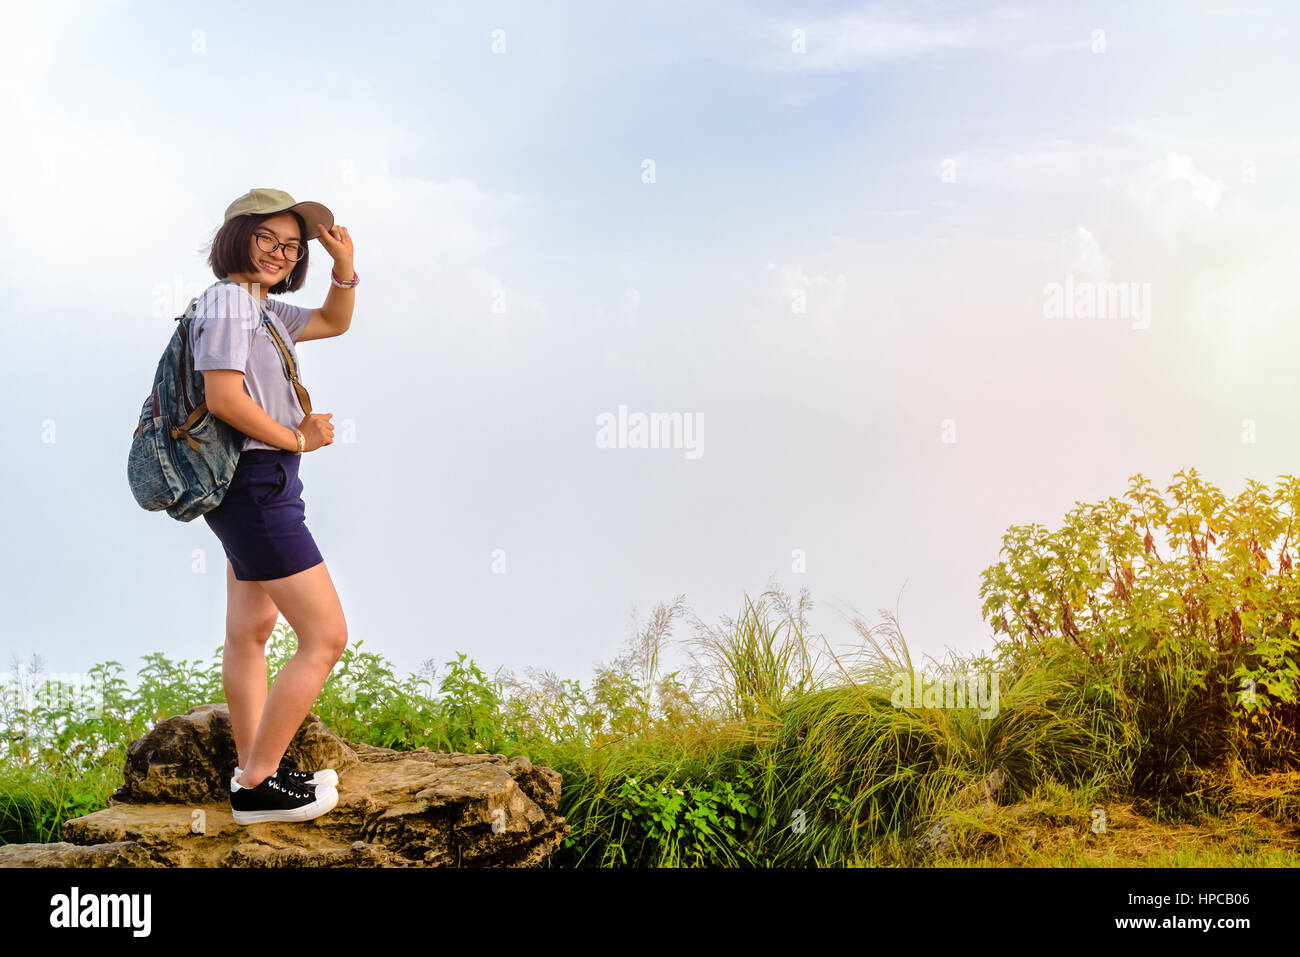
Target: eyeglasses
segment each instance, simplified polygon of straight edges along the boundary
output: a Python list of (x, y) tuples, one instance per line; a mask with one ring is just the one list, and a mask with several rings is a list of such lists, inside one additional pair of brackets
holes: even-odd
[(297, 262), (301, 260), (305, 254), (305, 246), (295, 241), (284, 243), (279, 242), (275, 236), (266, 232), (254, 232), (258, 247), (265, 252), (272, 253), (278, 248), (283, 248), (286, 259), (290, 261)]

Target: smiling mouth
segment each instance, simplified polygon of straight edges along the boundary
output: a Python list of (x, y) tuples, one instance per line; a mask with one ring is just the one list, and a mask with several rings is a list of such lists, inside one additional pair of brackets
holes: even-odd
[(272, 273), (276, 273), (280, 270), (280, 266), (263, 262), (262, 265), (265, 271)]

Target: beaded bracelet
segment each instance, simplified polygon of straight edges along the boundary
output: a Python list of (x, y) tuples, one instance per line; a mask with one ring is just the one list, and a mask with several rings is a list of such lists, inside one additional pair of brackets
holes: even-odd
[(339, 280), (332, 268), (331, 273), (331, 280), (333, 285), (342, 288), (353, 288), (358, 284), (359, 278), (355, 270), (352, 279), (346, 282)]

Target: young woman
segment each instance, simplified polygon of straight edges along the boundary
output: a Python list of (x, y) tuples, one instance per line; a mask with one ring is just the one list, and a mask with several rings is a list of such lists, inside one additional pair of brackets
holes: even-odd
[[(332, 414), (306, 413), (311, 397), (287, 373), (298, 369), (295, 342), (339, 336), (350, 328), (356, 286), (352, 239), (323, 204), (297, 201), (281, 190), (255, 188), (229, 205), (207, 259), (219, 281), (203, 292), (190, 330), (195, 367), (203, 373), (208, 410), (245, 435), (234, 477), (220, 505), (203, 515), (226, 552), (227, 613), (222, 675), (239, 761), (231, 778), (231, 810), (236, 823), (307, 820), (328, 812), (338, 801), (335, 770), (301, 771), (282, 758), (347, 643), (347, 628), (340, 602), (322, 557), (306, 525), (299, 466), (302, 455), (333, 443)], [(308, 269), (308, 241), (315, 239), (333, 259), (332, 284), (324, 304), (315, 310), (285, 303), (267, 296), (301, 289)], [(297, 650), (267, 693), (265, 646), (282, 612), (297, 636)]]

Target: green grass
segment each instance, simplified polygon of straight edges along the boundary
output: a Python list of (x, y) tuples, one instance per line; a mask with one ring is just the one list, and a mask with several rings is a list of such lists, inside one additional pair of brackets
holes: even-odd
[[(564, 775), (561, 809), (573, 831), (544, 867), (1237, 866), (1296, 866), (1296, 850), (1284, 831), (1297, 806), (1287, 794), (1263, 790), (1250, 799), (1261, 829), (1231, 825), (1236, 787), (1206, 787), (1205, 780), (1221, 780), (1224, 754), (1252, 772), (1224, 722), (1183, 726), (1200, 705), (1194, 695), (1156, 683), (1128, 657), (1100, 660), (1062, 648), (915, 663), (896, 619), (872, 627), (852, 618), (861, 646), (839, 656), (815, 647), (806, 625), (807, 595), (795, 601), (772, 586), (757, 602), (745, 596), (739, 615), (711, 627), (695, 619), (688, 674), (660, 674), (663, 647), (686, 610), (681, 600), (659, 606), (617, 660), (599, 669), (589, 686), (546, 673), (488, 676), (463, 654), (400, 680), (384, 658), (352, 642), (313, 708), (341, 737), (382, 746), (521, 754)], [(5, 842), (58, 840), (62, 821), (101, 807), (121, 781), (125, 746), (159, 720), (221, 696), (219, 648), (211, 664), (148, 656), (129, 689), (116, 661), (96, 666), (105, 692), (101, 712), (45, 689), (34, 706), (12, 688), (0, 698), (0, 836)], [(998, 676), (997, 712), (983, 718), (977, 710), (895, 705), (896, 675), (918, 669)], [(1108, 845), (1086, 835), (1091, 808), (1123, 806), (1142, 810)], [(946, 817), (957, 835), (951, 855), (934, 859), (916, 853), (915, 838)], [(282, 626), (268, 645), (268, 673), (273, 676), (293, 651), (292, 634)], [(1027, 829), (1068, 830), (1078, 838), (1036, 850), (1024, 839)], [(981, 801), (973, 790), (996, 768), (1010, 779), (994, 803)], [(1153, 835), (1147, 856), (1106, 855), (1137, 831)], [(1210, 837), (1207, 822), (1219, 821), (1224, 834)]]

